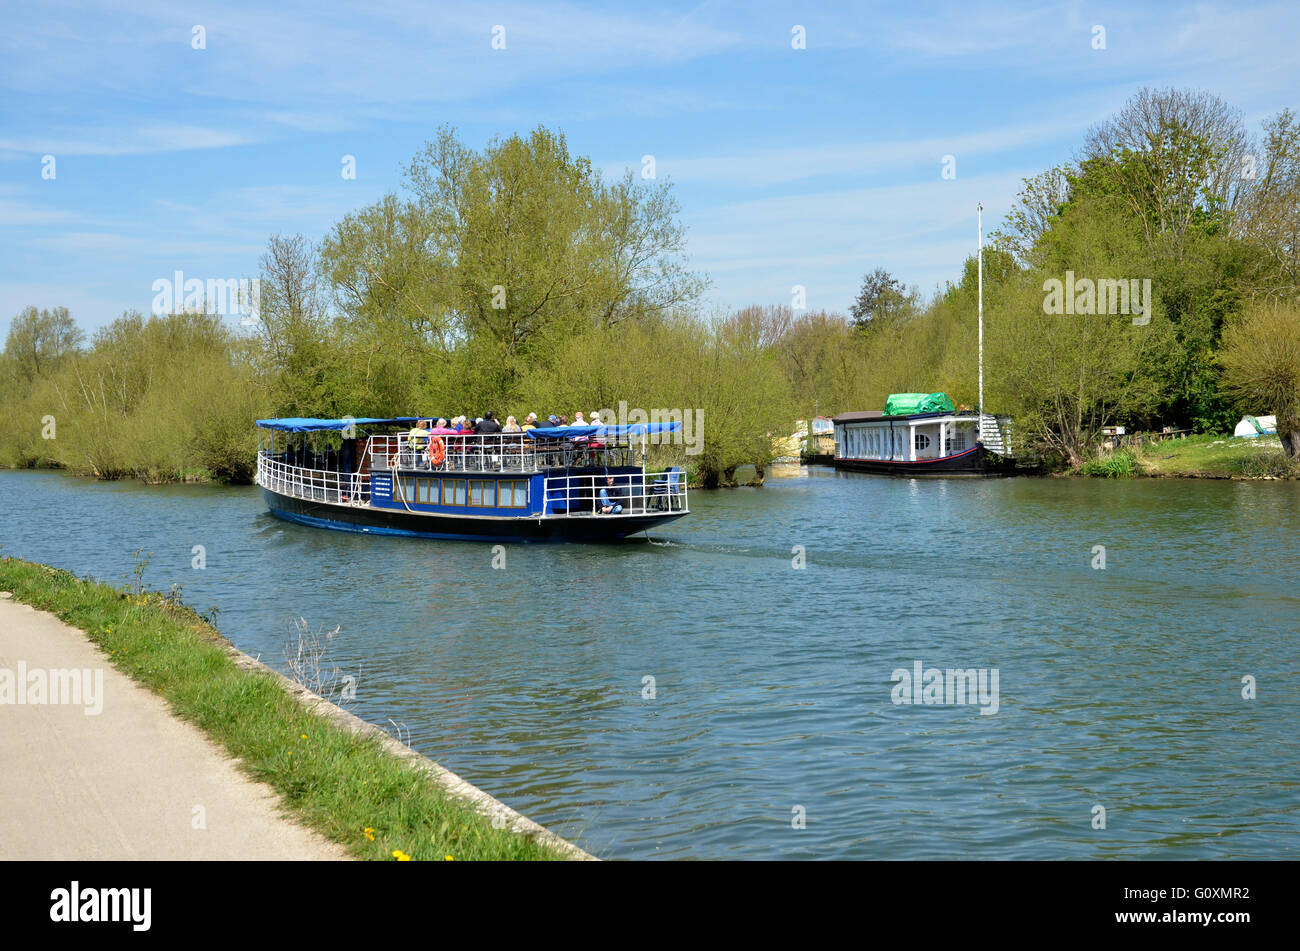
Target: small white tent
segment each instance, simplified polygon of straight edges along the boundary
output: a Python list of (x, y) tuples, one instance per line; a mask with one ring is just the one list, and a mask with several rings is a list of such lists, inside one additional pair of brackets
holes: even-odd
[(1277, 430), (1276, 415), (1255, 417), (1251, 416), (1245, 417), (1236, 425), (1233, 436), (1238, 437), (1252, 438), (1262, 434), (1271, 435), (1276, 434)]

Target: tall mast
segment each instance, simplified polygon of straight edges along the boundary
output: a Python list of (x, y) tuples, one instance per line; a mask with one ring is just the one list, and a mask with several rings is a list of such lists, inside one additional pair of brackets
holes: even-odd
[(982, 202), (977, 205), (978, 239), (977, 265), (978, 277), (978, 363), (979, 367), (978, 392), (978, 410), (982, 417), (984, 408), (983, 395), (983, 333), (982, 310)]

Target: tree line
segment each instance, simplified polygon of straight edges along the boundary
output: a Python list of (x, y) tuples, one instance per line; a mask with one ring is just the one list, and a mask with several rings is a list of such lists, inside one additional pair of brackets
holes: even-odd
[[(629, 406), (702, 411), (704, 451), (687, 462), (702, 485), (731, 485), (740, 466), (770, 462), (773, 437), (789, 434), (795, 418), (882, 406), (889, 392), (942, 390), (967, 407), (976, 404), (976, 258), (929, 298), (877, 267), (845, 314), (754, 306), (724, 315), (703, 312), (706, 278), (691, 269), (672, 185), (624, 176), (608, 182), (556, 132), (542, 128), (471, 149), (446, 127), (408, 164), (402, 189), (339, 220), (318, 243), (295, 235), (272, 235), (260, 264), (260, 308), (254, 321), (237, 322), (201, 312), (148, 316), (129, 312), (88, 339), (65, 309), (26, 309), (12, 322), (0, 363), (0, 464), (61, 466), (107, 478), (130, 476), (158, 482), (193, 476), (245, 482), (253, 473), (255, 417), (528, 414)], [(1274, 413), (1291, 455), (1300, 453), (1300, 122), (1285, 110), (1249, 134), (1238, 113), (1208, 93), (1145, 89), (1084, 137), (1077, 159), (1028, 179), (1002, 225), (990, 234), (983, 261), (987, 411), (1013, 415), (1020, 446), (1073, 466), (1091, 454), (1105, 425), (1151, 428), (1164, 423), (1221, 433), (1243, 413)], [(1046, 288), (1069, 274), (1093, 285), (1150, 281), (1151, 299), (1141, 313), (1046, 313)], [(1093, 306), (1107, 295), (1091, 292), (1070, 303)]]

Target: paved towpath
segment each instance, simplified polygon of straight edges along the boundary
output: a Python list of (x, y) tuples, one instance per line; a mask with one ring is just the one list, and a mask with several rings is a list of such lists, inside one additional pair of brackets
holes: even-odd
[(346, 859), (346, 851), (283, 815), (271, 787), (248, 779), (229, 756), (193, 726), (174, 717), (163, 700), (112, 667), (83, 632), (0, 593), (0, 678), (18, 675), (20, 662), (40, 679), (53, 670), (102, 671), (102, 712), (87, 716), (84, 695), (81, 704), (0, 703), (0, 859), (83, 860), (138, 859), (249, 860), (260, 859)]

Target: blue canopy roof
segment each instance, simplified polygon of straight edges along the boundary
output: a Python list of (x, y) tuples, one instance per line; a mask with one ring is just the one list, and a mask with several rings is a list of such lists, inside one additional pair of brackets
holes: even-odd
[(351, 426), (373, 424), (407, 424), (424, 417), (400, 417), (394, 418), (319, 419), (315, 418), (287, 418), (258, 420), (256, 425), (260, 428), (289, 432), (341, 431)]
[(679, 422), (642, 423), (626, 425), (595, 426), (540, 427), (526, 430), (529, 436), (535, 438), (581, 438), (594, 436), (615, 438), (632, 435), (654, 434), (664, 432), (674, 432), (680, 430), (683, 425)]

